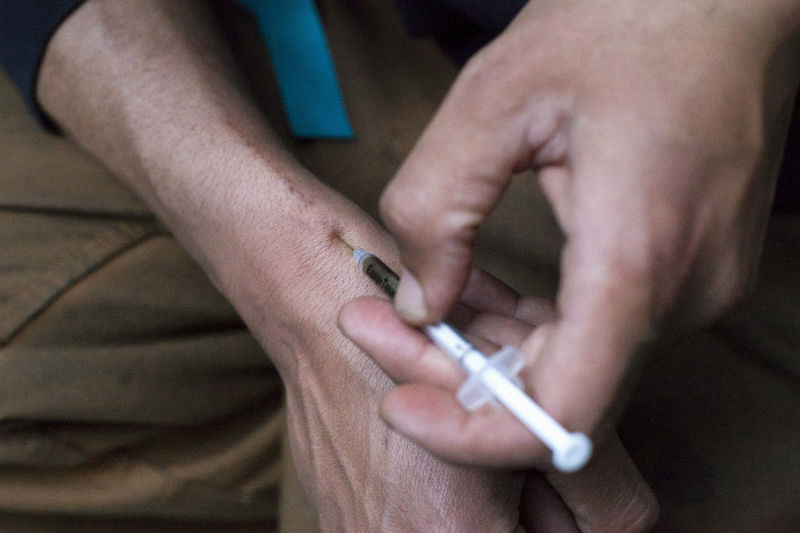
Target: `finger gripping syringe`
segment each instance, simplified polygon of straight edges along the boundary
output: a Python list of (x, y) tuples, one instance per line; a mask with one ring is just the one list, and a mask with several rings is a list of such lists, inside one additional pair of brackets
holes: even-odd
[[(445, 322), (441, 322), (421, 328), (438, 348), (462, 367), (468, 377), (457, 392), (457, 398), (465, 409), (472, 411), (486, 403), (503, 405), (551, 450), (553, 463), (556, 469), (562, 472), (573, 472), (583, 467), (591, 457), (592, 447), (590, 439), (583, 433), (570, 433), (537, 404), (523, 391), (517, 374), (523, 365), (523, 358), (514, 346), (506, 346), (488, 358), (454, 328)], [(353, 255), (360, 269), (393, 298), (400, 278), (376, 256), (361, 249), (355, 249)]]

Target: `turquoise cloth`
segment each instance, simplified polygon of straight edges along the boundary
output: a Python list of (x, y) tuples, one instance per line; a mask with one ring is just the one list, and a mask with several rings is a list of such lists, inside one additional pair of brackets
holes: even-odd
[(320, 18), (313, 0), (240, 0), (242, 4), (248, 7), (257, 19), (271, 59), (290, 127), (295, 136), (303, 138), (320, 138), (353, 139), (353, 132), (347, 114)]

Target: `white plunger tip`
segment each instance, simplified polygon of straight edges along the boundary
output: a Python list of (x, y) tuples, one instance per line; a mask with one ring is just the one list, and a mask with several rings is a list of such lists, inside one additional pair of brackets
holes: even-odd
[(564, 473), (574, 472), (581, 469), (588, 461), (592, 454), (592, 444), (590, 439), (585, 435), (581, 433), (572, 433), (568, 443), (553, 452), (553, 463), (556, 469)]

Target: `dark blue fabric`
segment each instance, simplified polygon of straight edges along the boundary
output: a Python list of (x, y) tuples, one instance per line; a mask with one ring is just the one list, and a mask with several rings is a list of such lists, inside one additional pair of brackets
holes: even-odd
[[(431, 37), (458, 63), (464, 63), (468, 58), (502, 31), (527, 1), (524, 0), (395, 0), (406, 25), (411, 35)], [(44, 116), (34, 96), (38, 68), (48, 42), (56, 27), (85, 0), (0, 0), (0, 63), (18, 87), (29, 107), (41, 120)], [(793, 210), (800, 209), (800, 97), (795, 105), (776, 196), (776, 207)]]
[(419, 37), (429, 37), (435, 40), (450, 57), (459, 64), (463, 64), (469, 57), (499, 34), (508, 24), (525, 4), (527, 0), (395, 0), (406, 27), (411, 35)]
[(0, 0), (0, 64), (18, 88), (32, 112), (42, 119), (43, 114), (36, 100), (35, 91), (38, 70), (43, 54), (51, 36), (66, 17), (74, 11), (84, 0)]

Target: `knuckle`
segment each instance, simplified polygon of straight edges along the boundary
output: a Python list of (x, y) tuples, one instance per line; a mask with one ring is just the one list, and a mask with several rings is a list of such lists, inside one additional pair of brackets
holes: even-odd
[(459, 91), (466, 96), (483, 94), (496, 88), (499, 77), (506, 77), (508, 73), (515, 71), (509, 66), (510, 59), (508, 53), (499, 53), (497, 41), (485, 47), (469, 59), (459, 74), (454, 86)]
[(717, 300), (715, 308), (712, 313), (712, 318), (727, 313), (755, 291), (757, 279), (757, 262), (743, 261), (739, 254), (731, 253), (721, 261), (718, 267), (713, 285), (713, 300)]
[(637, 496), (635, 502), (631, 504), (624, 516), (618, 528), (614, 530), (624, 533), (644, 533), (650, 531), (657, 523), (660, 513), (660, 508), (654, 494), (647, 487), (645, 493)]
[(412, 235), (417, 231), (419, 222), (421, 218), (418, 214), (413, 203), (401, 199), (404, 195), (398, 193), (397, 186), (392, 183), (380, 197), (378, 207), (380, 216), (387, 227), (395, 236), (401, 238), (407, 235)]
[(651, 531), (655, 526), (660, 515), (660, 508), (657, 500), (651, 489), (645, 483), (641, 483), (636, 488), (635, 492), (625, 494), (625, 499), (619, 501), (617, 510), (614, 514), (614, 519), (604, 521), (600, 523), (582, 523), (584, 529), (597, 533), (643, 533)]
[(443, 217), (434, 229), (440, 239), (450, 241), (459, 244), (469, 244), (473, 242), (477, 236), (480, 225), (483, 219), (482, 214), (469, 211), (452, 211)]
[(651, 530), (656, 524), (660, 515), (660, 508), (657, 500), (654, 494), (647, 488), (647, 496), (643, 497), (640, 501), (639, 507), (636, 514), (633, 515), (633, 519), (631, 525), (628, 529), (631, 533), (646, 532)]
[(491, 82), (492, 74), (495, 69), (486, 51), (483, 51), (476, 54), (465, 64), (456, 81), (456, 88), (467, 93), (475, 93), (487, 88)]
[(405, 196), (400, 200), (398, 195), (385, 193), (379, 201), (379, 215), (390, 232), (403, 244), (416, 243), (427, 243), (440, 246), (446, 243), (452, 243), (460, 245), (471, 243), (477, 235), (479, 225), (483, 219), (482, 214), (468, 210), (443, 206), (437, 212), (430, 208), (431, 202), (423, 199), (416, 201)]
[(721, 279), (718, 283), (717, 296), (717, 308), (713, 314), (719, 316), (726, 313), (735, 307), (745, 299), (755, 289), (755, 278), (745, 274), (736, 272), (721, 275)]
[(753, 290), (755, 286), (755, 280), (749, 276), (745, 275), (735, 275), (731, 284), (728, 288), (727, 294), (724, 300), (725, 307), (729, 308), (735, 306), (748, 296)]

